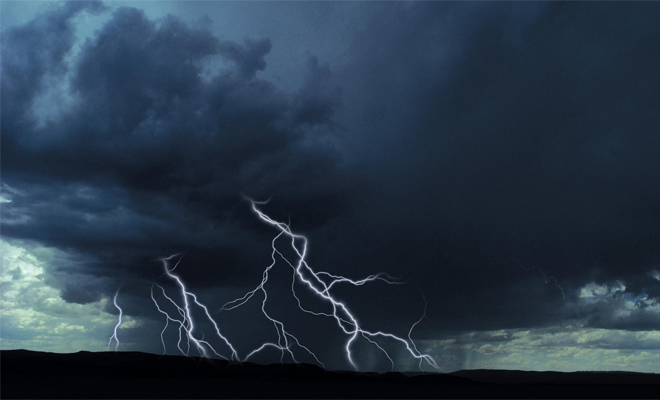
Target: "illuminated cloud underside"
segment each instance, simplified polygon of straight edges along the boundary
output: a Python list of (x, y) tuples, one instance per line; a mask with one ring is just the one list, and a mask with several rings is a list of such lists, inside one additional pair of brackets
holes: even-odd
[[(5, 240), (0, 240), (0, 252), (2, 256), (2, 269), (0, 277), (0, 319), (0, 348), (5, 349), (23, 348), (33, 350), (59, 352), (76, 352), (82, 350), (104, 350), (107, 343), (107, 332), (112, 330), (117, 321), (116, 316), (103, 311), (111, 300), (106, 298), (87, 304), (68, 303), (61, 298), (61, 291), (48, 284), (48, 263), (65, 255), (56, 250), (26, 243), (10, 243)], [(135, 318), (126, 316), (120, 330), (136, 328), (142, 324)]]

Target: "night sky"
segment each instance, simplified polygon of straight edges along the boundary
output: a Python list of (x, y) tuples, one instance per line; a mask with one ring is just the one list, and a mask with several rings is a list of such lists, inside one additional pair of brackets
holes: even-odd
[[(407, 283), (393, 286), (376, 280), (363, 286), (337, 285), (336, 296), (345, 301), (364, 326), (405, 336), (427, 307), (426, 315), (411, 333), (419, 350), (433, 356), (443, 372), (471, 368), (551, 370), (622, 370), (660, 372), (660, 27), (660, 3), (591, 2), (523, 3), (489, 2), (29, 2), (1, 2), (1, 60), (1, 348), (62, 352), (105, 351), (119, 313), (111, 301), (117, 290), (124, 321), (118, 330), (119, 350), (163, 353), (160, 335), (166, 322), (149, 297), (152, 281), (177, 294), (159, 259), (177, 253), (184, 254), (176, 272), (206, 306), (242, 356), (263, 341), (278, 340), (272, 324), (260, 313), (262, 294), (240, 309), (216, 313), (217, 308), (257, 286), (271, 260), (271, 241), (279, 232), (259, 219), (244, 196), (270, 202), (261, 209), (309, 239), (307, 262), (315, 269), (356, 279), (383, 271)], [(271, 272), (268, 308), (331, 369), (350, 369), (343, 348), (347, 338), (332, 320), (301, 313), (291, 293), (291, 268), (280, 260)], [(389, 371), (391, 363), (379, 349), (362, 339), (353, 347), (360, 370)], [(383, 342), (399, 370), (413, 370), (417, 364), (397, 343)], [(299, 287), (304, 306), (320, 311), (328, 307)], [(177, 329), (171, 326), (165, 334), (167, 354), (176, 354)], [(270, 349), (253, 360), (264, 363), (279, 362), (280, 353)], [(199, 332), (212, 341), (212, 326), (201, 323)], [(299, 361), (314, 362), (301, 351)]]

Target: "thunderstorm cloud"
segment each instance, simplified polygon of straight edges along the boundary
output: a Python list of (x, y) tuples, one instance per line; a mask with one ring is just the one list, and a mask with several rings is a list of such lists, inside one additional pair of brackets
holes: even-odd
[[(164, 322), (149, 299), (149, 285), (163, 273), (158, 258), (184, 253), (180, 273), (210, 304), (219, 305), (260, 282), (262, 269), (270, 263), (270, 241), (276, 233), (254, 217), (243, 196), (269, 201), (267, 211), (310, 239), (309, 263), (329, 272), (358, 278), (384, 271), (409, 283), (395, 288), (379, 285), (341, 292), (368, 326), (380, 326), (405, 335), (424, 309), (420, 289), (428, 302), (427, 319), (416, 326), (414, 336), (445, 370), (468, 368), (658, 370), (660, 355), (660, 163), (659, 76), (660, 5), (653, 3), (358, 3), (94, 2), (75, 1), (35, 7), (21, 3), (3, 3), (1, 112), (2, 347), (57, 351), (104, 350), (118, 315), (111, 301), (118, 287), (126, 321), (119, 333), (128, 349), (161, 352), (158, 336)], [(244, 335), (260, 327), (255, 313), (252, 320), (228, 319)], [(388, 368), (387, 360), (369, 354), (372, 369)], [(328, 350), (326, 358), (345, 368)], [(307, 321), (292, 314), (289, 324)]]

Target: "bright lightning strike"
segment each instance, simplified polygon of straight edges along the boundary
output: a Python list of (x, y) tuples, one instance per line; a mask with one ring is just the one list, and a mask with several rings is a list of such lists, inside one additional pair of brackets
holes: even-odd
[[(180, 277), (172, 273), (178, 267), (181, 256), (171, 269), (168, 264), (178, 254), (162, 259), (165, 273), (161, 276), (166, 276), (176, 283), (184, 304), (178, 303), (167, 294), (164, 288), (156, 284), (151, 286), (151, 297), (157, 309), (165, 318), (166, 323), (161, 333), (161, 340), (164, 354), (166, 350), (164, 335), (171, 322), (178, 327), (178, 337), (177, 348), (183, 355), (188, 355), (192, 344), (202, 357), (208, 357), (210, 352), (223, 359), (230, 359), (225, 355), (220, 353), (202, 338), (198, 338), (192, 311), (193, 306), (202, 309), (207, 320), (213, 324), (217, 336), (230, 351), (231, 360), (246, 361), (263, 350), (269, 348), (279, 349), (281, 363), (287, 354), (294, 362), (298, 363), (294, 349), (299, 348), (315, 359), (318, 364), (325, 368), (325, 366), (314, 353), (286, 328), (283, 322), (275, 318), (267, 311), (266, 307), (269, 296), (265, 286), (268, 281), (270, 272), (277, 263), (278, 257), (292, 268), (291, 290), (300, 310), (308, 314), (333, 318), (343, 333), (349, 336), (345, 346), (345, 353), (348, 361), (357, 371), (358, 367), (353, 358), (351, 347), (359, 338), (363, 338), (384, 353), (394, 368), (395, 362), (379, 340), (386, 339), (394, 340), (403, 346), (412, 357), (419, 361), (420, 370), (424, 362), (437, 370), (438, 366), (432, 357), (419, 351), (411, 337), (413, 328), (426, 317), (426, 299), (423, 316), (413, 324), (406, 339), (387, 332), (365, 330), (360, 325), (345, 303), (333, 296), (331, 289), (337, 284), (349, 284), (355, 286), (361, 286), (372, 281), (380, 281), (390, 284), (403, 284), (384, 273), (369, 276), (359, 281), (322, 271), (316, 272), (307, 264), (307, 237), (293, 232), (287, 224), (273, 220), (256, 207), (267, 202), (258, 202), (248, 199), (251, 203), (252, 209), (262, 221), (277, 228), (279, 232), (271, 242), (271, 262), (263, 272), (261, 281), (258, 286), (241, 297), (226, 303), (218, 311), (235, 310), (248, 302), (257, 294), (262, 294), (261, 307), (262, 313), (272, 324), (277, 336), (277, 341), (264, 343), (248, 353), (244, 358), (240, 358), (237, 351), (227, 338), (223, 335), (207, 309), (192, 292), (188, 291)], [(332, 313), (313, 311), (303, 307), (302, 303), (295, 290), (297, 282), (308, 289), (320, 299), (332, 307)], [(290, 245), (297, 257), (295, 265), (278, 250), (276, 243), (281, 238), (290, 238)], [(154, 286), (160, 289), (160, 295), (175, 307), (176, 313), (172, 315), (163, 309), (154, 295)]]
[(108, 352), (113, 339), (113, 337), (116, 342), (115, 349), (116, 352), (117, 350), (119, 345), (119, 341), (117, 335), (117, 330), (121, 324), (123, 311), (122, 310), (117, 303), (117, 299), (119, 291), (119, 289), (118, 289), (114, 297), (113, 301), (115, 306), (119, 311), (118, 321), (114, 329), (114, 333), (113, 334), (110, 338), (108, 344)]
[[(336, 299), (331, 292), (333, 286), (342, 283), (358, 286), (377, 280), (390, 284), (400, 284), (386, 274), (371, 275), (361, 280), (354, 280), (322, 271), (316, 272), (308, 264), (306, 260), (307, 250), (307, 237), (294, 233), (288, 224), (274, 220), (261, 211), (257, 206), (268, 202), (258, 202), (247, 198), (251, 203), (252, 209), (259, 217), (263, 221), (281, 231), (272, 241), (272, 263), (265, 269), (261, 283), (254, 289), (243, 296), (224, 305), (219, 311), (233, 310), (245, 304), (259, 291), (263, 292), (262, 311), (267, 318), (273, 322), (278, 334), (278, 344), (267, 343), (250, 353), (247, 358), (268, 347), (274, 347), (289, 353), (295, 361), (287, 339), (290, 338), (318, 360), (310, 350), (300, 344), (298, 340), (284, 329), (284, 325), (270, 316), (265, 309), (268, 296), (264, 286), (268, 279), (268, 273), (276, 264), (276, 255), (283, 259), (293, 270), (293, 276), (291, 289), (301, 311), (318, 316), (333, 317), (341, 330), (349, 337), (345, 345), (345, 352), (348, 362), (358, 371), (358, 366), (353, 358), (351, 348), (358, 338), (362, 337), (382, 351), (391, 362), (394, 370), (394, 361), (385, 349), (378, 343), (376, 339), (389, 338), (402, 344), (411, 356), (420, 361), (420, 368), (424, 361), (437, 370), (438, 366), (432, 357), (419, 351), (411, 338), (412, 329), (426, 316), (426, 312), (411, 328), (407, 339), (386, 332), (365, 330), (361, 327), (356, 318), (345, 303)], [(319, 312), (311, 311), (303, 307), (295, 291), (295, 284), (298, 280), (320, 299), (332, 306), (332, 313)], [(298, 259), (295, 266), (277, 249), (275, 243), (282, 236), (290, 238), (290, 245)]]
[[(218, 357), (228, 360), (228, 357), (218, 352), (208, 341), (204, 340), (204, 335), (201, 339), (196, 337), (194, 320), (192, 314), (192, 303), (203, 310), (207, 318), (214, 326), (216, 335), (228, 348), (231, 352), (230, 356), (232, 360), (239, 360), (238, 353), (230, 342), (221, 332), (217, 324), (210, 314), (206, 306), (199, 301), (194, 293), (188, 291), (179, 276), (173, 274), (172, 272), (178, 265), (181, 260), (181, 257), (170, 270), (168, 262), (173, 258), (179, 256), (176, 254), (169, 257), (161, 259), (164, 267), (164, 274), (177, 283), (184, 305), (180, 305), (170, 297), (167, 294), (163, 287), (153, 284), (151, 290), (151, 297), (159, 312), (163, 314), (166, 318), (166, 325), (161, 334), (161, 340), (165, 354), (166, 348), (163, 336), (169, 325), (170, 321), (179, 325), (179, 340), (177, 343), (177, 347), (182, 354), (189, 355), (191, 341), (201, 356), (204, 357), (209, 357), (208, 350), (209, 350)], [(153, 286), (160, 288), (164, 298), (168, 300), (176, 309), (181, 318), (175, 318), (161, 308), (154, 295)], [(181, 348), (184, 331), (187, 345), (186, 352)]]

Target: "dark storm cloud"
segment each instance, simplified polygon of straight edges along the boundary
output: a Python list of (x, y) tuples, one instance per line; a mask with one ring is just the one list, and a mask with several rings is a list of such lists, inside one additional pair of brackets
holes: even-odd
[(236, 63), (241, 76), (246, 79), (253, 79), (257, 71), (263, 71), (266, 66), (264, 57), (271, 49), (271, 44), (269, 40), (265, 39), (256, 42), (246, 39), (246, 46), (242, 46), (232, 42), (226, 42), (221, 45), (220, 50), (221, 53)]
[[(658, 297), (658, 281), (647, 275), (660, 264), (660, 139), (657, 116), (660, 56), (655, 49), (660, 33), (656, 23), (660, 10), (656, 4), (363, 3), (364, 25), (354, 28), (347, 66), (340, 71), (310, 55), (304, 85), (289, 93), (260, 78), (270, 50), (280, 45), (265, 38), (231, 43), (170, 16), (155, 22), (136, 9), (121, 9), (83, 45), (71, 68), (62, 62), (74, 39), (58, 41), (60, 55), (45, 59), (29, 80), (20, 79), (18, 60), (39, 49), (19, 41), (21, 30), (33, 29), (32, 37), (47, 37), (43, 24), (32, 23), (3, 34), (3, 174), (8, 183), (26, 189), (3, 212), (31, 216), (28, 223), (3, 224), (3, 233), (81, 252), (93, 259), (87, 273), (120, 279), (152, 278), (152, 270), (140, 268), (171, 252), (185, 251), (193, 284), (212, 286), (257, 282), (262, 264), (269, 261), (268, 237), (254, 232), (262, 228), (240, 200), (240, 192), (263, 198), (275, 195), (269, 209), (284, 220), (290, 212), (294, 228), (309, 235), (311, 265), (355, 278), (384, 270), (421, 285), (429, 301), (428, 320), (414, 329), (418, 337), (437, 338), (440, 331), (534, 327), (581, 319), (596, 327), (654, 326), (656, 320), (637, 310), (628, 320), (613, 318), (620, 306), (582, 305), (576, 295), (586, 283), (625, 282), (627, 292)], [(73, 105), (57, 119), (39, 126), (28, 111), (41, 76), (69, 68)], [(422, 303), (405, 296), (410, 307), (378, 293), (359, 299), (356, 312), (368, 322), (379, 319), (406, 333)], [(65, 291), (69, 301), (90, 301), (83, 285), (78, 293)], [(535, 268), (535, 264), (557, 279), (568, 299)], [(66, 19), (62, 10), (44, 16), (41, 20)], [(205, 68), (217, 62), (220, 70), (210, 78)], [(71, 37), (71, 28), (64, 24), (62, 38)], [(16, 105), (15, 112), (5, 112), (5, 104)]]
[(65, 72), (64, 58), (75, 40), (75, 29), (71, 21), (80, 11), (99, 12), (105, 9), (100, 2), (69, 2), (60, 8), (39, 17), (23, 26), (5, 31), (2, 36), (3, 62), (2, 80), (3, 116), (2, 123), (4, 130), (15, 120), (21, 120), (18, 116), (22, 115), (31, 101), (43, 85), (43, 78), (47, 75), (61, 75)]
[(561, 292), (537, 270), (525, 271), (515, 261), (519, 258), (527, 269), (536, 264), (558, 279), (570, 300), (588, 281), (607, 282), (615, 279), (636, 283), (627, 289), (638, 293), (657, 289), (659, 281), (648, 278), (648, 271), (660, 263), (660, 171), (657, 92), (660, 55), (654, 48), (660, 33), (654, 21), (660, 10), (655, 4), (499, 4), (423, 4), (383, 7), (373, 13), (369, 26), (356, 35), (351, 54), (358, 61), (345, 73), (345, 107), (354, 107), (350, 129), (364, 133), (354, 144), (372, 152), (368, 173), (375, 177), (355, 227), (361, 231), (361, 248), (349, 253), (365, 265), (386, 265), (425, 282), (437, 327), (491, 328), (544, 325), (565, 319)]
[(588, 322), (588, 326), (592, 327), (608, 329), (616, 329), (636, 331), (657, 331), (660, 327), (660, 317), (657, 312), (649, 311), (641, 307), (633, 309), (629, 315), (621, 316), (615, 314), (623, 308), (609, 305), (592, 310), (585, 318)]
[[(188, 254), (186, 261), (199, 266), (198, 278), (210, 285), (227, 284), (250, 274), (245, 267), (269, 252), (249, 250), (252, 242), (259, 239), (248, 205), (240, 198), (241, 192), (261, 199), (274, 195), (283, 203), (303, 207), (313, 201), (324, 205), (324, 214), (306, 219), (310, 224), (322, 224), (345, 207), (342, 195), (352, 184), (342, 179), (345, 169), (339, 153), (321, 142), (334, 130), (331, 117), (340, 100), (338, 88), (327, 83), (332, 72), (310, 55), (307, 80), (299, 92), (285, 93), (256, 75), (266, 67), (265, 58), (272, 46), (268, 39), (245, 40), (243, 44), (220, 40), (205, 29), (192, 28), (172, 15), (155, 22), (135, 8), (119, 8), (94, 36), (87, 39), (70, 65), (63, 61), (74, 43), (70, 16), (90, 6), (75, 1), (25, 26), (11, 29), (3, 36), (3, 104), (15, 104), (16, 112), (3, 112), (3, 171), (6, 182), (25, 191), (5, 206), (3, 213), (25, 221), (5, 224), (2, 232), (9, 237), (34, 240), (89, 256), (88, 271), (74, 271), (64, 264), (57, 270), (125, 279), (130, 276), (153, 278), (153, 260), (179, 250)], [(39, 126), (30, 102), (45, 89), (34, 83), (55, 72), (69, 80), (73, 106)], [(83, 303), (99, 299), (90, 287), (70, 281), (60, 283), (64, 300)], [(37, 60), (23, 80), (22, 61), (27, 58)], [(209, 76), (203, 68), (214, 62), (222, 66), (215, 76)], [(27, 43), (32, 40), (45, 49)]]

